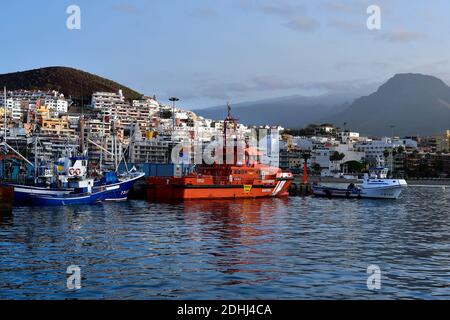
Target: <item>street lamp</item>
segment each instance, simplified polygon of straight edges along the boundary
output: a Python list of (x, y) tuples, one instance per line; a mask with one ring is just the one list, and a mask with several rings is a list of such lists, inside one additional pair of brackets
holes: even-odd
[(175, 129), (175, 103), (180, 100), (180, 99), (176, 97), (172, 97), (168, 100), (172, 102), (172, 118), (173, 122), (172, 133), (172, 135)]
[(392, 132), (391, 131), (392, 135), (392, 138), (391, 138), (393, 142), (394, 136), (394, 131), (395, 125), (391, 125), (390, 127)]

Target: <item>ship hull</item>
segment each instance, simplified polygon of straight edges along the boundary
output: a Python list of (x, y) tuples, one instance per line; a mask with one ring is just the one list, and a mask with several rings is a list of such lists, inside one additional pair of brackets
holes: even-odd
[(14, 201), (14, 188), (11, 186), (5, 185), (1, 185), (0, 188), (0, 201), (3, 203), (12, 204)]
[[(26, 205), (31, 204), (32, 197), (35, 195), (50, 196), (61, 196), (73, 192), (73, 189), (52, 188), (38, 187), (23, 185), (7, 184), (0, 187), (2, 193), (5, 193), (5, 196), (9, 194), (9, 198), (13, 201), (15, 205)], [(5, 198), (2, 195), (1, 199)]]
[(30, 202), (31, 206), (58, 206), (81, 205), (90, 205), (104, 200), (104, 192), (98, 192), (96, 193), (75, 195), (53, 196), (35, 195), (31, 197)]
[(404, 187), (406, 186), (398, 184), (400, 185), (385, 186), (381, 187), (354, 189), (351, 190), (347, 189), (335, 188), (319, 186), (313, 186), (312, 189), (314, 195), (320, 197), (326, 197), (330, 198), (334, 197), (357, 198), (385, 199), (398, 199), (401, 194)]
[(236, 199), (253, 198), (276, 197), (281, 197), (288, 196), (288, 191), (292, 181), (290, 180), (279, 180), (276, 184), (272, 185), (201, 185), (167, 184), (149, 183), (147, 190), (147, 197), (149, 201), (164, 200), (190, 200), (213, 199)]
[(105, 193), (104, 201), (110, 201), (114, 202), (121, 201), (126, 201), (128, 198), (128, 196), (136, 181), (144, 177), (144, 176), (143, 172), (142, 174), (138, 174), (124, 181), (104, 187), (109, 192)]
[(86, 205), (93, 204), (104, 201), (127, 201), (129, 193), (134, 184), (138, 179), (142, 178), (144, 174), (138, 174), (123, 181), (108, 185), (99, 186), (93, 188), (93, 192), (88, 194), (74, 194), (72, 189), (50, 189), (31, 187), (15, 186), (13, 194), (15, 204), (25, 206), (29, 205), (34, 206), (57, 206), (80, 205)]

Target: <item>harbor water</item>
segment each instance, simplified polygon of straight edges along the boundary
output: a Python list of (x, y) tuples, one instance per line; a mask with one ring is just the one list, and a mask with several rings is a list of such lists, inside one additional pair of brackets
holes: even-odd
[[(450, 299), (450, 187), (410, 187), (396, 200), (323, 199), (315, 197), (254, 200), (218, 201), (199, 201), (174, 204), (157, 203), (135, 200), (123, 203), (107, 203), (90, 206), (52, 208), (5, 208), (0, 215), (0, 299), (399, 299)], [(369, 289), (367, 268), (375, 264), (380, 270), (380, 289)], [(78, 266), (81, 272), (80, 289), (67, 287), (69, 266)]]

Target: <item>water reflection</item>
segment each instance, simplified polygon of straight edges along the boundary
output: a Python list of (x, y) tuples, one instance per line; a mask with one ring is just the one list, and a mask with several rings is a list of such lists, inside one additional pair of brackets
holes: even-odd
[(211, 262), (218, 272), (231, 275), (240, 273), (249, 274), (254, 274), (254, 279), (248, 279), (244, 276), (228, 280), (224, 285), (250, 284), (270, 280), (267, 275), (261, 278), (258, 274), (260, 270), (251, 266), (261, 266), (270, 263), (270, 259), (263, 256), (263, 247), (272, 245), (277, 239), (275, 227), (276, 221), (282, 220), (287, 214), (288, 199), (244, 199), (236, 200), (189, 201), (184, 204), (184, 218), (187, 225), (189, 237), (197, 242), (209, 243), (212, 237), (215, 241), (214, 246), (208, 245), (201, 248), (214, 258)]
[[(15, 208), (0, 214), (0, 298), (33, 298), (56, 299), (76, 298), (109, 299), (157, 299), (166, 298), (189, 299), (206, 299), (345, 298), (450, 298), (449, 282), (450, 278), (450, 214), (449, 210), (450, 190), (423, 188), (409, 188), (398, 201), (297, 198), (278, 199), (193, 201), (171, 204), (140, 201), (71, 208)], [(82, 291), (69, 292), (65, 286), (67, 265), (81, 265), (83, 274)], [(369, 264), (378, 264), (382, 271), (382, 290), (375, 292), (367, 290), (366, 283), (367, 278), (366, 269)]]

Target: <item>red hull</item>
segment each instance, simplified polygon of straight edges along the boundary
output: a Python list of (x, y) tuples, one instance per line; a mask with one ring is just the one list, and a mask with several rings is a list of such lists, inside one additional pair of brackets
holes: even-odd
[(260, 180), (256, 180), (246, 184), (231, 183), (213, 184), (209, 178), (158, 178), (150, 177), (147, 181), (148, 186), (147, 193), (148, 200), (184, 200), (207, 199), (234, 199), (251, 198), (274, 197), (281, 197), (288, 196), (288, 191), (292, 181), (291, 179)]

